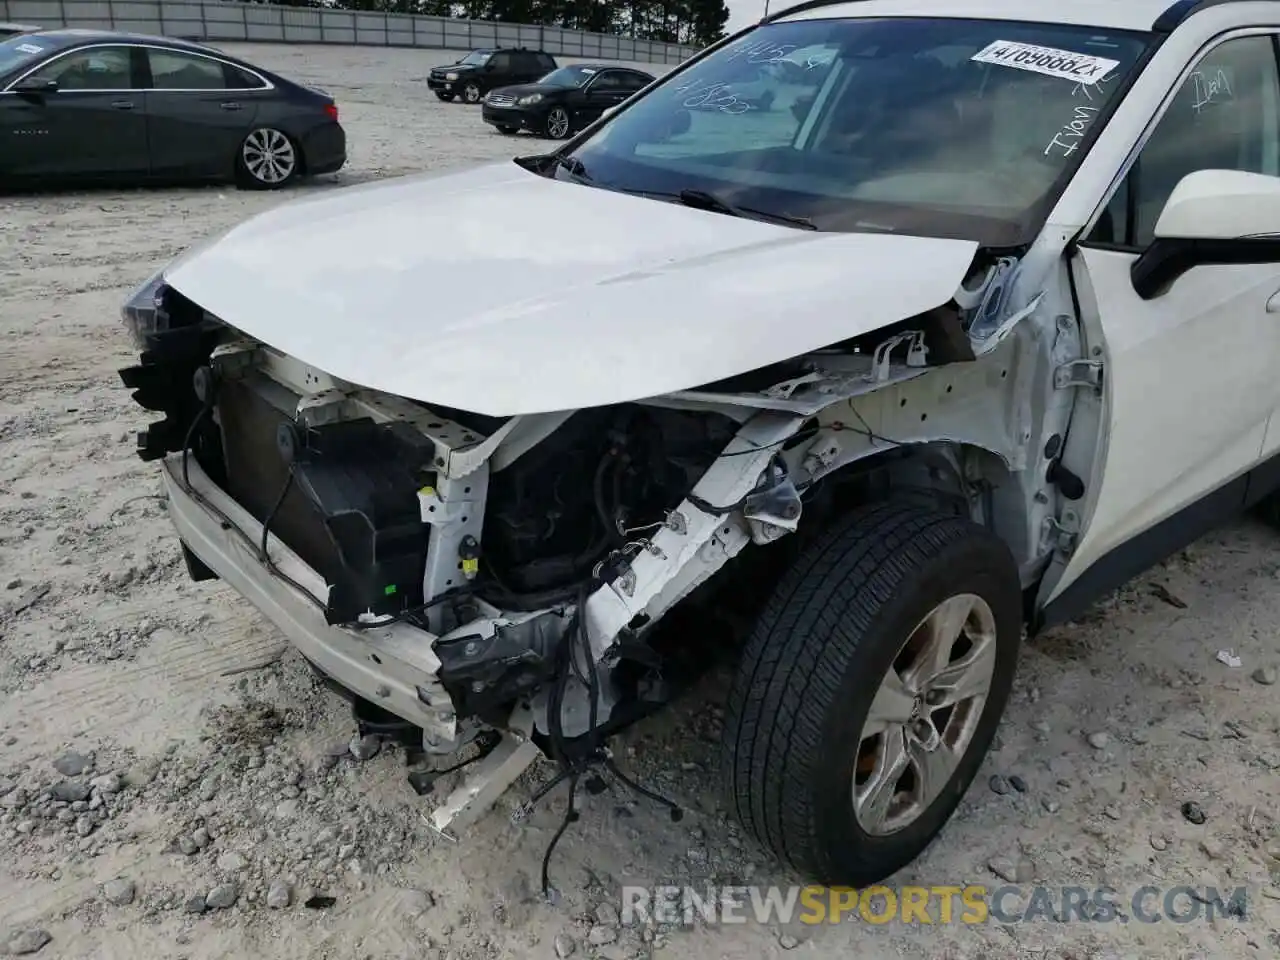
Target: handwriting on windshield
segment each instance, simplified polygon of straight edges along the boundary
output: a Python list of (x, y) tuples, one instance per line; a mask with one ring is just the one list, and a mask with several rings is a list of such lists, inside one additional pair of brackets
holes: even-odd
[(1201, 71), (1197, 71), (1192, 74), (1194, 101), (1191, 107), (1195, 113), (1199, 114), (1204, 107), (1234, 96), (1229, 80), (1223, 69), (1219, 68), (1211, 74), (1207, 74)]
[(730, 49), (725, 56), (725, 62), (732, 62), (740, 60), (753, 64), (778, 63), (784, 60), (798, 48), (796, 44), (782, 44), (759, 40), (745, 42)]
[(1097, 106), (1075, 105), (1073, 109), (1073, 116), (1055, 134), (1044, 150), (1044, 156), (1055, 154), (1064, 158), (1072, 156), (1078, 149), (1099, 111)]
[(1092, 84), (1076, 83), (1073, 88), (1072, 97), (1083, 97), (1089, 101), (1105, 99), (1108, 94), (1108, 85), (1114, 81), (1116, 74), (1110, 73)]
[(729, 114), (740, 114), (750, 111), (753, 107), (733, 94), (729, 84), (704, 81), (698, 80), (676, 87), (674, 93), (678, 96), (686, 96), (681, 105), (687, 109), (706, 108)]

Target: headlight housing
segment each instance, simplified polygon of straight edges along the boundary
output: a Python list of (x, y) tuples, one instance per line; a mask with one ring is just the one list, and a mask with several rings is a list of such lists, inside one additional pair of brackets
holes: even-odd
[(543, 95), (539, 93), (535, 93), (518, 98), (517, 103), (522, 106), (526, 106), (535, 104), (539, 102), (543, 99)]
[(168, 321), (162, 314), (165, 269), (161, 269), (135, 290), (124, 303), (121, 310), (122, 321), (136, 346), (140, 349), (144, 346), (145, 336), (160, 329), (162, 324)]
[(450, 72), (445, 75), (445, 79), (448, 81), (458, 81), (459, 75), (455, 72)]

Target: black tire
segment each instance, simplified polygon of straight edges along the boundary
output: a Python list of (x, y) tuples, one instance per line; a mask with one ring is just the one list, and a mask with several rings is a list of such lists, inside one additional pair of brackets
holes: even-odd
[[(236, 181), (241, 188), (255, 190), (270, 190), (283, 188), (301, 176), (304, 168), (304, 158), (300, 147), (294, 139), (278, 129), (270, 127), (262, 127), (251, 130), (240, 143), (236, 156)], [(288, 168), (281, 174), (282, 167), (276, 166), (277, 158), (270, 161), (272, 167), (264, 167), (259, 162), (270, 151), (273, 158), (288, 157)]]
[(550, 139), (561, 140), (568, 138), (572, 132), (572, 118), (569, 112), (565, 107), (556, 105), (549, 110), (543, 123), (543, 135)]
[(440, 101), (445, 102), (452, 102), (455, 98), (454, 94), (441, 91), (436, 91), (435, 94)]
[(472, 82), (468, 82), (463, 86), (461, 95), (464, 103), (471, 104), (479, 103), (483, 97), (484, 93), (479, 84)]
[[(890, 503), (855, 511), (806, 549), (781, 580), (749, 640), (729, 699), (723, 746), (724, 779), (730, 807), (749, 832), (784, 861), (819, 883), (862, 887), (882, 881), (915, 859), (942, 829), (980, 768), (1007, 702), (1014, 675), (1022, 625), (1020, 581), (1015, 563), (1003, 541), (971, 521), (927, 511), (913, 505)], [(906, 827), (883, 836), (865, 833), (853, 811), (853, 784), (861, 737), (874, 695), (905, 644), (932, 609), (956, 594), (975, 594), (988, 604), (995, 630), (994, 665), (985, 703), (975, 707), (973, 734), (941, 792)]]

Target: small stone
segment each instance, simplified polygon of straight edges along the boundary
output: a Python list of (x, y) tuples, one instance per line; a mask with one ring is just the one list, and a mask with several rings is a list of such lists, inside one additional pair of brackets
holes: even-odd
[(178, 850), (185, 855), (190, 856), (194, 855), (199, 852), (199, 848), (192, 837), (185, 834), (176, 839), (176, 845)]
[(67, 780), (59, 782), (52, 787), (50, 792), (55, 799), (65, 802), (86, 801), (90, 797), (91, 791), (88, 785), (80, 782)]
[(620, 917), (616, 908), (611, 903), (602, 903), (595, 909), (595, 918), (598, 924), (605, 926), (616, 927), (620, 924)]
[(1199, 846), (1201, 851), (1211, 860), (1221, 860), (1225, 858), (1226, 854), (1225, 848), (1222, 845), (1211, 839), (1201, 839)]
[(297, 817), (301, 807), (301, 802), (297, 799), (288, 799), (280, 802), (275, 809), (275, 815), (277, 819), (286, 820), (291, 820)]
[(239, 887), (234, 883), (223, 883), (212, 888), (205, 897), (205, 904), (210, 909), (228, 909), (234, 905), (239, 897)]
[(377, 736), (371, 735), (363, 737), (357, 735), (352, 737), (348, 747), (351, 756), (358, 761), (363, 762), (372, 759), (381, 751), (381, 741)]
[(201, 914), (205, 912), (207, 908), (206, 897), (202, 894), (196, 894), (188, 899), (184, 905), (184, 912), (192, 914)]
[(1003, 776), (997, 774), (991, 776), (989, 780), (989, 787), (995, 793), (1001, 795), (1007, 795), (1010, 791), (1010, 785)]
[(1252, 674), (1252, 679), (1259, 684), (1268, 686), (1273, 685), (1277, 682), (1278, 672), (1276, 667), (1272, 666), (1260, 666)]
[(1156, 851), (1161, 852), (1167, 849), (1168, 845), (1168, 840), (1162, 835), (1152, 834), (1149, 839), (1150, 846)]
[(1122, 811), (1115, 805), (1109, 805), (1104, 808), (1103, 814), (1112, 820), (1117, 821), (1122, 820)]
[(4, 944), (0, 954), (23, 955), (35, 954), (52, 941), (52, 936), (45, 930), (37, 928), (32, 928), (12, 933)]
[(1011, 883), (1017, 882), (1018, 871), (1017, 870), (1017, 864), (1007, 858), (1001, 857), (996, 857), (988, 861), (987, 866), (992, 874), (1005, 881)]
[(1044, 798), (1041, 802), (1043, 809), (1050, 814), (1055, 814), (1059, 812), (1061, 808), (1061, 804), (1057, 801), (1051, 798)]
[(83, 838), (87, 837), (93, 832), (96, 827), (96, 823), (89, 816), (85, 815), (77, 818), (75, 822), (75, 831), (79, 837)]
[(89, 767), (89, 760), (82, 754), (72, 751), (68, 751), (59, 757), (53, 762), (53, 766), (56, 771), (66, 777), (77, 777)]
[(228, 873), (235, 873), (244, 869), (247, 865), (247, 860), (243, 855), (235, 851), (227, 851), (218, 857), (216, 862), (219, 870)]
[(1050, 724), (1044, 720), (1036, 720), (1031, 723), (1031, 728), (1041, 734), (1048, 735), (1051, 731)]
[(142, 789), (153, 782), (158, 772), (158, 765), (153, 761), (147, 761), (138, 764), (128, 770), (122, 778), (123, 786), (135, 789)]
[(1086, 739), (1089, 745), (1093, 748), (1099, 750), (1106, 748), (1110, 742), (1110, 735), (1104, 731), (1098, 731), (1088, 735)]
[(425, 914), (435, 906), (434, 896), (430, 892), (419, 890), (408, 890), (404, 895), (401, 902), (403, 911), (407, 917), (415, 918)]
[(200, 851), (204, 849), (211, 843), (211, 837), (207, 828), (201, 827), (194, 831), (191, 836), (191, 840)]
[(132, 880), (125, 878), (118, 878), (103, 885), (103, 897), (110, 903), (117, 906), (124, 906), (132, 903), (136, 895), (136, 884)]
[(599, 925), (595, 925), (590, 930), (588, 934), (588, 943), (594, 946), (601, 946), (614, 943), (618, 938), (618, 933), (615, 928)]
[(1020, 776), (1015, 774), (1008, 778), (1010, 786), (1019, 793), (1026, 793), (1028, 789), (1026, 781)]
[(563, 932), (556, 935), (554, 939), (554, 947), (556, 955), (560, 960), (565, 960), (576, 952), (577, 948), (577, 942), (569, 935)]
[(797, 948), (800, 944), (799, 939), (788, 933), (784, 933), (779, 936), (778, 941), (780, 948), (785, 951), (789, 951)]
[(287, 882), (277, 879), (271, 883), (266, 896), (266, 906), (271, 909), (283, 909), (288, 907), (292, 900), (292, 891), (290, 886)]
[(107, 773), (90, 780), (90, 787), (97, 790), (103, 794), (110, 795), (118, 793), (122, 785), (120, 777), (114, 773)]
[(1206, 822), (1207, 817), (1204, 811), (1196, 801), (1187, 801), (1182, 804), (1181, 809), (1182, 816), (1189, 822), (1193, 824), (1200, 825)]

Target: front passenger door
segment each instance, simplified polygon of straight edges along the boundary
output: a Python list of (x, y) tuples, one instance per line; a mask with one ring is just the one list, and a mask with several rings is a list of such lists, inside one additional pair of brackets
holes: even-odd
[(256, 114), (258, 93), (248, 89), (234, 89), (244, 72), (215, 58), (149, 46), (146, 50), (152, 87), (146, 94), (151, 163), (155, 176), (182, 178), (224, 177), (233, 174), (241, 142), (250, 131)]
[(1178, 545), (1154, 530), (1147, 544), (1134, 540), (1167, 519), (1169, 535), (1188, 543), (1245, 501), (1244, 482), (1232, 485), (1278, 445), (1267, 433), (1268, 422), (1280, 403), (1280, 316), (1267, 308), (1280, 291), (1280, 264), (1196, 265), (1153, 300), (1138, 297), (1131, 278), (1132, 265), (1153, 240), (1154, 227), (1175, 185), (1190, 172), (1214, 168), (1280, 176), (1280, 84), (1272, 36), (1252, 35), (1223, 39), (1197, 62), (1175, 94), (1114, 197), (1078, 250), (1071, 265), (1086, 318), (1092, 313), (1106, 338), (1102, 370), (1109, 430), (1104, 467), (1086, 527), (1050, 600), (1099, 560), (1090, 583), (1107, 571), (1105, 589), (1120, 584)]
[(20, 137), (20, 159), (11, 173), (15, 176), (37, 176), (54, 180), (89, 178), (132, 178), (148, 174), (146, 131), (140, 65), (135, 58), (135, 48), (124, 45), (103, 45), (80, 49), (55, 58), (26, 75), (26, 79), (55, 83), (48, 91), (6, 94), (4, 124), (12, 129), (30, 131)]

